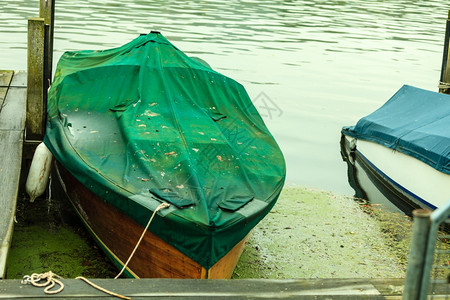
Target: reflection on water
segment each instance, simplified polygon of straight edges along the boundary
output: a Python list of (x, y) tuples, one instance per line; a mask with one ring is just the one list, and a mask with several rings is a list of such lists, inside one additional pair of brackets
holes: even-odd
[[(358, 119), (377, 108), (405, 83), (435, 91), (441, 62), (442, 44), (448, 7), (445, 1), (393, 0), (339, 1), (335, 0), (249, 1), (203, 1), (89, 0), (83, 1), (65, 0), (56, 2), (55, 39), (54, 49), (56, 61), (65, 50), (102, 49), (119, 46), (150, 30), (159, 30), (184, 52), (203, 58), (215, 69), (241, 82), (247, 89), (252, 99), (264, 93), (283, 113), (265, 116), (265, 121), (285, 153), (288, 170), (288, 181), (348, 194), (353, 193), (347, 182), (345, 166), (339, 155), (340, 127), (354, 124)], [(3, 0), (0, 12), (0, 69), (26, 69), (26, 18), (38, 15), (38, 0)], [(264, 112), (268, 105), (259, 107)]]

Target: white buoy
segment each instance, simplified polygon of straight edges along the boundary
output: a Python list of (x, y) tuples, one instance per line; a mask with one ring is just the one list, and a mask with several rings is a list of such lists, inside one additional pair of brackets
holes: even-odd
[(52, 154), (49, 150), (44, 143), (40, 143), (37, 147), (34, 154), (25, 186), (27, 194), (30, 196), (30, 202), (34, 202), (35, 199), (40, 196), (44, 193), (47, 186), (48, 181), (51, 169), (52, 158), (53, 158)]

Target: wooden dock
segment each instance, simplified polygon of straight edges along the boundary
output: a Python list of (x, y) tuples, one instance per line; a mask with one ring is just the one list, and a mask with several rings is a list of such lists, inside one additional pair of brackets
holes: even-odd
[[(250, 279), (242, 280), (224, 280), (166, 279), (92, 279), (92, 282), (112, 292), (135, 299), (165, 299), (169, 298), (184, 299), (276, 299), (280, 298), (299, 299), (402, 299), (403, 279), (313, 279), (279, 280)], [(119, 299), (95, 289), (79, 279), (61, 279), (65, 287), (61, 293), (52, 295), (45, 295), (43, 289), (27, 284), (21, 284), (21, 280), (8, 280), (0, 281), (0, 299), (46, 298), (59, 299), (80, 299), (84, 298)]]
[(5, 277), (6, 269), (6, 262), (10, 246), (12, 236), (14, 221), (21, 166), (23, 142), (26, 112), (26, 73), (22, 71), (0, 71), (0, 178), (1, 187), (0, 202), (0, 279)]

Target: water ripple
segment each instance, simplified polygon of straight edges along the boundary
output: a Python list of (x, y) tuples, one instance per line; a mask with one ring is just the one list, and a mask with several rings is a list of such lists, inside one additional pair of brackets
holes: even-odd
[[(288, 180), (303, 184), (342, 191), (346, 183), (344, 166), (340, 161), (337, 148), (338, 134), (342, 125), (349, 125), (379, 105), (405, 82), (433, 89), (438, 77), (448, 4), (441, 0), (282, 0), (278, 1), (260, 0), (207, 0), (203, 1), (137, 0), (65, 0), (56, 2), (55, 37), (55, 60), (66, 50), (99, 49), (117, 47), (150, 30), (159, 30), (172, 42), (190, 55), (201, 56), (216, 69), (244, 84), (253, 98), (263, 91), (284, 111), (283, 118), (265, 120), (283, 149), (287, 149)], [(38, 15), (37, 0), (3, 0), (0, 12), (0, 69), (26, 69), (27, 18)], [(310, 164), (321, 168), (304, 170), (302, 163), (307, 158)], [(301, 141), (315, 142), (305, 148)], [(307, 151), (316, 147), (325, 147), (318, 151)]]

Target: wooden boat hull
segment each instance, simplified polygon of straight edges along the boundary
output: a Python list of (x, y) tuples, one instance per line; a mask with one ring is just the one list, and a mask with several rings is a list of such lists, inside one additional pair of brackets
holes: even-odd
[[(68, 197), (87, 228), (105, 253), (109, 256), (117, 267), (121, 269), (133, 250), (144, 229), (141, 225), (125, 214), (99, 197), (84, 186), (58, 163), (57, 170), (62, 185)], [(234, 246), (231, 251), (210, 268), (207, 270), (148, 230), (124, 273), (129, 277), (140, 278), (170, 278), (223, 279), (230, 278), (242, 252), (245, 246), (246, 238)]]
[(341, 140), (341, 152), (343, 159), (347, 162), (349, 170), (349, 183), (355, 190), (357, 197), (365, 198), (377, 204), (381, 196), (384, 196), (399, 209), (405, 213), (410, 215), (413, 209), (417, 208), (421, 208), (433, 210), (444, 205), (448, 200), (448, 196), (450, 192), (450, 175), (440, 172), (419, 160), (395, 150), (390, 149), (376, 143), (357, 139), (343, 134)]

